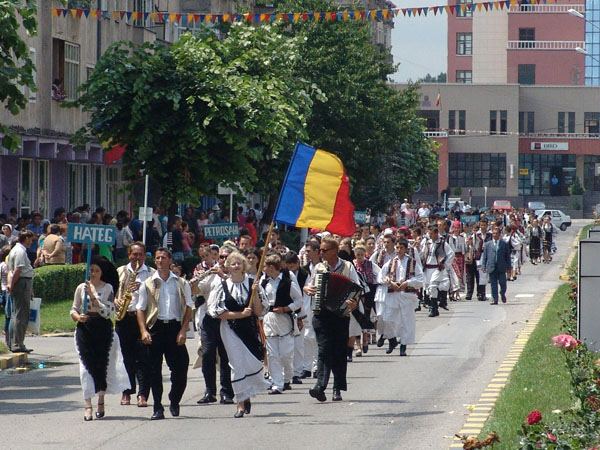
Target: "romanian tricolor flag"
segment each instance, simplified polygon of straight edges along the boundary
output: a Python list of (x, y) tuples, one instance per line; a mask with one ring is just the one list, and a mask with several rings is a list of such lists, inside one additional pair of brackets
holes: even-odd
[(333, 154), (298, 142), (296, 147), (281, 190), (273, 221), (297, 227), (316, 228), (344, 236), (350, 236), (355, 232), (354, 207), (350, 199), (350, 186), (348, 178), (341, 160)]

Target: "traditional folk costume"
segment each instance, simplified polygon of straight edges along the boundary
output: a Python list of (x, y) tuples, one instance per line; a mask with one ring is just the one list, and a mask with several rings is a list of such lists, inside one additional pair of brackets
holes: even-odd
[[(308, 296), (304, 294), (305, 302), (307, 302), (306, 315), (306, 319), (303, 320), (305, 326), (303, 331), (304, 337), (304, 351), (303, 370), (301, 378), (309, 378), (317, 369), (317, 355), (318, 349), (315, 332), (312, 323), (313, 314), (312, 311), (312, 297)], [(312, 263), (309, 263), (303, 267), (309, 274), (307, 281), (314, 277), (314, 270), (316, 265)]]
[[(422, 266), (418, 252), (411, 248), (407, 252), (402, 259), (396, 257), (384, 265), (378, 276), (379, 283), (387, 286), (387, 292), (381, 314), (381, 334), (390, 341), (390, 347), (391, 351), (399, 339), (402, 351), (407, 344), (414, 344), (416, 319), (415, 308), (418, 304), (417, 291), (423, 286), (424, 278)], [(408, 288), (404, 291), (398, 291), (388, 283), (395, 282), (402, 283), (408, 281)]]
[[(365, 282), (368, 289), (364, 293), (364, 300), (363, 304), (364, 308), (364, 316), (370, 320), (375, 310), (375, 296), (378, 285), (378, 278), (381, 268), (366, 258), (362, 264), (355, 260), (353, 261), (357, 272)], [(372, 324), (368, 326), (365, 321), (362, 326), (363, 330), (371, 330), (374, 328)]]
[[(375, 265), (380, 269), (383, 265), (391, 260), (396, 257), (395, 251), (391, 252), (387, 252), (383, 246), (373, 254), (369, 260), (375, 267)], [(374, 301), (373, 303), (377, 317), (380, 317), (379, 311), (383, 309), (383, 306), (385, 302), (386, 289), (385, 286), (378, 284), (375, 291)]]
[(460, 292), (465, 290), (465, 255), (467, 250), (465, 237), (460, 234), (458, 235), (452, 235), (448, 236), (447, 241), (454, 252), (455, 257), (452, 263), (452, 268), (458, 280), (458, 289), (450, 291), (458, 296)]
[(454, 258), (454, 253), (452, 249), (442, 237), (438, 237), (437, 241), (433, 242), (429, 238), (423, 241), (423, 245), (425, 245), (425, 278), (424, 283), (427, 295), (429, 296), (430, 308), (430, 317), (434, 317), (439, 315), (438, 306), (438, 302), (441, 307), (445, 307), (448, 291), (450, 288), (450, 279), (447, 268), (451, 266)]
[[(220, 321), (220, 334), (229, 358), (228, 363), (231, 370), (231, 378), (235, 399), (238, 403), (254, 397), (268, 388), (268, 382), (264, 379), (263, 366), (263, 347), (259, 337), (259, 331), (256, 317), (248, 317), (248, 318)], [(227, 311), (236, 312), (243, 311), (249, 304), (251, 294), (253, 279), (245, 275), (242, 282), (236, 283), (230, 279), (223, 281), (211, 291), (207, 314), (213, 317), (217, 317)]]
[(541, 243), (542, 231), (541, 226), (538, 225), (534, 226), (529, 226), (527, 235), (529, 243), (529, 254), (530, 258), (535, 264), (540, 257), (541, 253)]
[(479, 301), (486, 301), (486, 287), (488, 279), (488, 274), (484, 270), (481, 259), (483, 254), (483, 248), (486, 242), (490, 241), (492, 238), (492, 233), (488, 231), (484, 234), (480, 229), (476, 234), (476, 239), (474, 236), (474, 242), (476, 242), (476, 249), (478, 249), (475, 254), (476, 258), (476, 263), (478, 274), (478, 278), (477, 295)]
[[(551, 223), (544, 223), (541, 228), (542, 228), (543, 238), (543, 252), (548, 251), (548, 255), (550, 255), (551, 255), (553, 246), (553, 235), (555, 232), (555, 226)], [(549, 263), (553, 259), (549, 256), (549, 260), (544, 260), (545, 263)]]
[(297, 323), (298, 320), (302, 321), (302, 330), (298, 329), (298, 324), (294, 328), (294, 345), (293, 368), (293, 379), (296, 384), (302, 384), (299, 380), (303, 374), (304, 358), (305, 327), (307, 326), (307, 321), (310, 309), (311, 309), (311, 298), (303, 293), (303, 288), (310, 275), (308, 271), (301, 267), (297, 271), (293, 273), (297, 280), (302, 296), (302, 306), (295, 315), (294, 319)]
[(520, 272), (520, 268), (522, 263), (521, 255), (523, 243), (523, 235), (518, 231), (511, 231), (507, 241), (509, 248), (511, 252), (511, 264), (513, 272), (516, 273)]
[(293, 312), (280, 314), (273, 311), (278, 307), (288, 307), (294, 312), (299, 311), (303, 305), (304, 299), (295, 275), (284, 269), (275, 279), (263, 275), (260, 282), (260, 294), (267, 311), (263, 318), (263, 326), (266, 339), (266, 344), (269, 372), (273, 383), (272, 392), (280, 393), (288, 388), (293, 376), (294, 334), (297, 325)]
[[(118, 394), (132, 387), (124, 364), (118, 335), (114, 332), (110, 318), (116, 309), (113, 302), (113, 288), (108, 282), (95, 292), (99, 303), (99, 307), (94, 306), (88, 301), (86, 314), (89, 318), (84, 322), (78, 322), (75, 333), (75, 342), (79, 357), (80, 365), (80, 378), (85, 400), (91, 398), (97, 393)], [(83, 314), (82, 307), (84, 295), (85, 282), (76, 287), (71, 313)]]
[(138, 397), (142, 396), (147, 400), (150, 389), (147, 375), (148, 363), (148, 355), (147, 348), (140, 341), (141, 337), (136, 315), (136, 306), (139, 296), (139, 287), (156, 271), (144, 264), (136, 271), (131, 263), (118, 267), (117, 272), (119, 276), (119, 296), (123, 297), (126, 293), (132, 296), (123, 320), (115, 320), (115, 330), (119, 337), (123, 357), (130, 382), (131, 388), (124, 391), (124, 395), (131, 395), (136, 393), (136, 378), (139, 385)]

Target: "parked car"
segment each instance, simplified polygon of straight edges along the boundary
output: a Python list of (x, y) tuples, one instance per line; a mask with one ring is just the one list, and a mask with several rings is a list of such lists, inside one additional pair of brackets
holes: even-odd
[(535, 214), (538, 219), (544, 216), (549, 215), (551, 218), (551, 222), (562, 231), (565, 231), (572, 223), (570, 216), (566, 215), (561, 210), (539, 209), (541, 210), (535, 210)]
[(536, 201), (530, 201), (532, 202), (528, 202), (528, 209), (532, 210), (533, 211), (546, 209), (546, 206), (544, 202)]
[(500, 210), (500, 211), (504, 210), (508, 211), (512, 211), (512, 206), (510, 201), (508, 200), (495, 200), (493, 203), (492, 209), (495, 210)]

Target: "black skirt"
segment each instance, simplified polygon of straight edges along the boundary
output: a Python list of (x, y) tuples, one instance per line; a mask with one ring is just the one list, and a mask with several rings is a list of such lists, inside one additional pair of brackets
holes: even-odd
[(112, 344), (113, 336), (113, 329), (111, 320), (98, 317), (88, 317), (87, 322), (78, 322), (75, 337), (80, 358), (84, 366), (90, 374), (94, 382), (95, 388), (95, 392), (106, 391), (107, 387), (107, 372), (109, 360), (109, 352)]

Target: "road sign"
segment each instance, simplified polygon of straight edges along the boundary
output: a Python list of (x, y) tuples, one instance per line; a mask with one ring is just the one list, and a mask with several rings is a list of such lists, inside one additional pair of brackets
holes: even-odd
[(112, 226), (90, 224), (68, 223), (68, 241), (77, 243), (92, 244), (98, 244), (113, 245), (115, 241), (116, 231), (116, 227)]
[(366, 222), (366, 218), (367, 214), (366, 211), (355, 211), (354, 214), (354, 219), (356, 223), (361, 223), (361, 224)]
[(152, 221), (153, 219), (153, 208), (151, 207), (145, 208), (140, 206), (139, 211), (139, 220), (142, 221)]
[(225, 239), (238, 236), (239, 232), (239, 228), (237, 223), (224, 223), (222, 224), (208, 225), (204, 225), (202, 228), (203, 234), (206, 239)]

